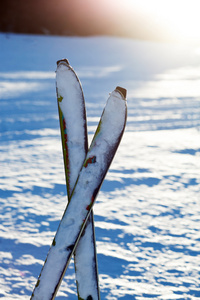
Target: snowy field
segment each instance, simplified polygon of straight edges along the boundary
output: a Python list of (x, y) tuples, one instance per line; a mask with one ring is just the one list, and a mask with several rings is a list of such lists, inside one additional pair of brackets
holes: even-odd
[[(65, 57), (69, 59), (70, 63), (78, 74), (82, 84), (86, 102), (89, 138), (91, 140), (103, 108), (110, 92), (118, 85), (128, 89), (128, 117), (126, 130), (121, 144), (94, 207), (100, 283), (102, 300), (185, 299), (200, 299), (200, 133), (200, 45), (190, 49), (186, 46), (182, 46), (116, 38), (101, 37), (79, 38), (14, 35), (0, 34), (0, 208), (1, 212), (0, 235), (0, 298), (7, 300), (20, 300), (29, 299), (67, 202), (58, 117), (55, 87), (55, 77), (56, 61)], [(56, 299), (77, 299), (74, 269), (72, 262), (63, 281)]]

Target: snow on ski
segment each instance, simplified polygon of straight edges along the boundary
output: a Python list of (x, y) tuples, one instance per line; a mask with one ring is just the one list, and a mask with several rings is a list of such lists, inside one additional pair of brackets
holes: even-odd
[[(68, 61), (65, 59), (57, 62), (56, 79), (56, 85), (61, 135), (67, 187), (68, 195), (69, 200), (77, 178), (86, 156), (88, 149), (88, 143), (86, 117), (85, 104), (84, 97), (81, 84), (75, 72), (70, 65)], [(100, 295), (98, 279), (97, 256), (96, 252), (95, 231), (92, 211), (88, 219), (84, 233), (81, 237), (74, 256), (78, 299), (89, 299), (98, 300), (100, 299)], [(83, 254), (87, 252), (87, 256)]]
[(75, 185), (77, 178), (79, 172), (85, 159), (88, 148), (85, 105), (84, 101), (84, 97), (82, 89), (81, 84), (76, 74), (72, 68), (67, 60), (62, 60), (57, 62), (56, 79), (56, 86), (58, 103), (59, 115), (61, 125), (61, 129), (63, 148), (63, 155), (65, 160), (66, 176), (67, 187), (68, 193), (69, 198)]
[(108, 99), (95, 134), (72, 193), (70, 201), (65, 211), (56, 234), (44, 265), (38, 280), (31, 299), (38, 300), (47, 300), (54, 299), (62, 279), (69, 264), (71, 258), (76, 249), (84, 229), (97, 195), (118, 147), (124, 131), (127, 117), (127, 112), (124, 89), (116, 88), (110, 95)]

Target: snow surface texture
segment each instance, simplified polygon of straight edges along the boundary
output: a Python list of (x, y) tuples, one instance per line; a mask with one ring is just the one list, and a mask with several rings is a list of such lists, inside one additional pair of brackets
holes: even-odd
[[(7, 300), (14, 299), (29, 299), (67, 202), (55, 87), (55, 78), (56, 60), (67, 57), (81, 80), (86, 101), (89, 137), (91, 140), (109, 92), (119, 85), (128, 90), (128, 112), (127, 129), (94, 207), (101, 293), (101, 299), (113, 300), (118, 299), (193, 299), (199, 299), (200, 295), (200, 192), (199, 170), (200, 166), (200, 77), (200, 48), (191, 49), (187, 47), (111, 38), (66, 38), (34, 36), (0, 35), (0, 112), (1, 116), (0, 159), (1, 178), (0, 183), (1, 218), (0, 241), (0, 297)], [(67, 272), (56, 299), (77, 299), (74, 270), (72, 263)]]

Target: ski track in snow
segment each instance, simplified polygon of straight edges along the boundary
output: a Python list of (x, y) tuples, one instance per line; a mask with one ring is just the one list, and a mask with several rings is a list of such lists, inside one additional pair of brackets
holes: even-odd
[[(194, 49), (188, 47), (108, 37), (68, 38), (0, 34), (0, 116), (0, 204), (1, 213), (0, 236), (0, 297), (6, 300), (17, 299), (29, 299), (64, 210), (67, 202), (55, 87), (55, 76), (56, 60), (67, 57), (80, 78), (85, 96), (88, 121), (89, 140), (91, 140), (109, 93), (119, 84), (128, 89), (128, 117), (126, 131), (94, 207), (99, 270), (102, 300), (128, 299), (189, 299), (200, 299), (200, 293), (200, 195), (200, 132), (200, 60), (198, 47)], [(71, 262), (56, 299), (77, 299), (73, 262)]]

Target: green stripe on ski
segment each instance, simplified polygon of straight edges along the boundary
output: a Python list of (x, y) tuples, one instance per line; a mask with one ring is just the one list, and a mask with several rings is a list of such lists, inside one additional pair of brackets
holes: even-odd
[[(67, 142), (67, 136), (66, 129), (64, 125), (65, 120), (61, 110), (59, 106), (58, 107), (59, 114), (60, 126), (61, 135), (62, 147), (63, 153), (64, 165), (66, 177), (66, 180), (67, 192), (69, 196), (70, 187), (69, 186), (70, 178), (69, 161), (67, 158), (68, 156), (68, 149), (66, 144)], [(63, 99), (61, 96), (59, 97)]]
[(63, 98), (61, 95), (57, 97), (58, 101), (61, 102), (62, 102)]

